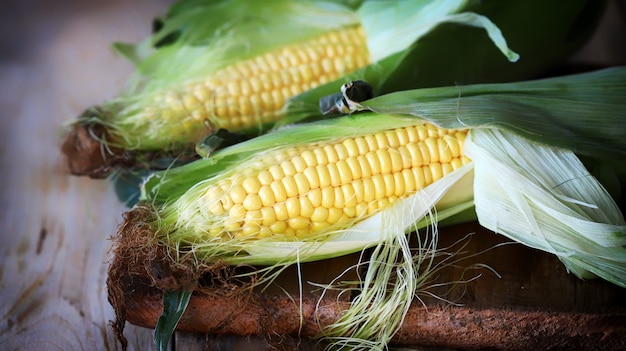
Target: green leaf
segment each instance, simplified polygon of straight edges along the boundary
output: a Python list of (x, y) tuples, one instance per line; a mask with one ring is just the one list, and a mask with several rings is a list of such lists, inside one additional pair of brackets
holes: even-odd
[(160, 87), (164, 83), (168, 85), (189, 79), (196, 79), (229, 64), (271, 51), (277, 48), (311, 38), (327, 31), (358, 23), (358, 18), (354, 11), (340, 2), (322, 1), (297, 1), (287, 0), (249, 1), (183, 1), (174, 3), (161, 29), (150, 40), (153, 44), (174, 33), (179, 33), (177, 40), (170, 44), (159, 48), (137, 66), (140, 72), (145, 76), (155, 80), (156, 87)]
[[(290, 102), (287, 118), (277, 122), (279, 126), (306, 120), (319, 119), (318, 104), (320, 98), (338, 92), (341, 84), (351, 80), (362, 79), (372, 84), (376, 96), (401, 90), (462, 84), (515, 81), (532, 78), (546, 73), (561, 64), (564, 59), (582, 45), (591, 34), (604, 9), (605, 1), (577, 0), (550, 1), (536, 0), (511, 1), (487, 0), (482, 1), (400, 1), (391, 6), (386, 2), (366, 1), (359, 11), (362, 23), (366, 29), (371, 49), (381, 53), (372, 54), (380, 58), (378, 62), (293, 98)], [(503, 54), (515, 59), (512, 49), (522, 58), (513, 64)], [(483, 23), (489, 35), (485, 35), (485, 29), (471, 26), (475, 21)], [(394, 48), (404, 45), (405, 49), (398, 51)]]
[(471, 26), (478, 28), (482, 28), (486, 30), (489, 37), (494, 44), (500, 51), (501, 53), (505, 55), (510, 62), (518, 62), (520, 55), (507, 47), (507, 43), (498, 27), (486, 17), (473, 13), (466, 12), (464, 13), (456, 14), (448, 16), (442, 19), (442, 21)]
[(164, 291), (163, 296), (163, 312), (157, 322), (154, 333), (154, 340), (158, 351), (166, 351), (170, 339), (174, 332), (177, 325), (186, 309), (193, 291), (175, 290), (177, 291)]
[(606, 1), (584, 0), (555, 0), (551, 1), (535, 0), (511, 1), (491, 0), (469, 1), (462, 11), (476, 13), (489, 19), (498, 26), (510, 48), (521, 56), (515, 64), (506, 60), (485, 34), (483, 30), (453, 23), (442, 23), (415, 43), (414, 47), (405, 57), (399, 69), (389, 72), (386, 83), (375, 92), (379, 95), (394, 91), (429, 87), (517, 81), (535, 78), (549, 74), (563, 65), (567, 58), (585, 43), (593, 33), (606, 5)]
[(418, 89), (387, 94), (362, 103), (363, 107), (379, 113), (394, 114), (407, 114), (428, 120), (444, 128), (470, 128), (493, 127), (508, 130), (540, 143), (565, 148), (581, 154), (601, 159), (617, 159), (626, 157), (626, 126), (623, 122), (626, 118), (626, 67), (616, 67), (594, 72), (554, 78), (516, 83), (482, 84), (452, 87)]
[(463, 6), (469, 1), (465, 0), (423, 1), (401, 0), (392, 2), (365, 1), (359, 9), (358, 13), (367, 36), (368, 44), (373, 61), (378, 61), (384, 58), (407, 49), (417, 40), (432, 30), (448, 16), (463, 11)]

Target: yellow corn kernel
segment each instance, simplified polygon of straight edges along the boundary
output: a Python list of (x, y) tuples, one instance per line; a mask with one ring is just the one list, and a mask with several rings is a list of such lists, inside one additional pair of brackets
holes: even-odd
[(300, 173), (302, 172), (308, 167), (306, 161), (300, 156), (294, 156), (291, 161), (295, 168), (296, 172)]
[[(403, 169), (401, 172), (404, 182), (405, 190), (408, 192), (412, 192), (419, 188), (416, 187), (416, 181), (412, 174), (411, 170), (409, 169)], [(396, 195), (400, 196), (399, 194)]]
[(385, 193), (384, 197), (385, 195), (386, 198), (391, 196), (394, 195), (395, 191), (395, 181), (393, 175), (394, 174), (385, 174), (383, 175), (382, 176), (384, 184)]
[(305, 169), (303, 173), (306, 178), (311, 189), (315, 189), (320, 187), (320, 180), (319, 175), (315, 168), (311, 167), (309, 167)]
[(377, 156), (375, 151), (370, 151), (372, 152), (368, 152), (365, 156), (367, 163), (369, 166), (372, 175), (376, 175), (381, 174), (381, 166), (379, 158)]
[(443, 176), (444, 176), (450, 173), (454, 170), (453, 165), (452, 167), (451, 163), (445, 163), (441, 164), (441, 165)]
[(359, 155), (359, 149), (354, 138), (349, 138), (351, 139), (347, 139), (342, 142), (344, 148), (348, 154), (349, 157), (355, 157)]
[(280, 165), (281, 168), (285, 176), (293, 176), (297, 172), (296, 168), (292, 162), (290, 161), (292, 160), (284, 160)]
[(287, 211), (289, 218), (293, 218), (300, 215), (301, 206), (298, 197), (291, 197), (287, 199), (285, 203)]
[(393, 195), (398, 196), (396, 197), (401, 197), (407, 190), (404, 179), (403, 173), (399, 171), (400, 172), (395, 172), (392, 174), (394, 186), (394, 191)]
[(315, 223), (316, 222), (325, 222), (328, 217), (329, 214), (329, 210), (324, 207), (320, 206), (315, 208), (314, 209), (311, 215), (311, 221)]
[(308, 179), (304, 174), (305, 173), (298, 173), (294, 175), (294, 179), (296, 183), (298, 195), (304, 195), (308, 193), (311, 188), (311, 187), (310, 183)]
[(245, 178), (242, 182), (242, 186), (247, 193), (258, 193), (261, 186), (261, 184), (257, 177), (247, 177), (249, 178)]
[(315, 148), (317, 149), (313, 150), (313, 154), (315, 155), (317, 164), (320, 165), (324, 165), (328, 164), (328, 159), (326, 154), (323, 149)]
[[(358, 150), (357, 156), (358, 155), (363, 155), (370, 151), (369, 146), (366, 140), (362, 137), (355, 137), (354, 140), (357, 146)], [(354, 156), (356, 155), (352, 155), (350, 156)]]
[(334, 206), (335, 200), (334, 192), (334, 188), (328, 186), (321, 189), (321, 205), (326, 208), (331, 208)]
[(341, 183), (341, 175), (339, 169), (337, 165), (338, 161), (333, 162), (335, 163), (330, 163), (325, 167), (327, 168), (330, 175), (330, 185), (334, 187), (339, 186)]
[(455, 170), (460, 167), (465, 163), (468, 163), (462, 160), (464, 159), (460, 158), (456, 158), (452, 160), (450, 164), (453, 170)]
[(339, 175), (339, 179), (340, 183), (338, 184), (345, 184), (350, 182), (354, 179), (353, 176), (351, 169), (347, 162), (344, 159), (339, 160), (336, 165)]
[(301, 216), (306, 218), (310, 218), (313, 213), (314, 209), (314, 208), (311, 202), (308, 198), (309, 197), (299, 197), (300, 207), (300, 214)]
[(298, 186), (296, 180), (291, 176), (285, 176), (282, 181), (282, 183), (284, 186), (285, 191), (287, 198), (291, 198), (296, 196), (299, 194), (298, 191)]
[(310, 223), (310, 222), (307, 218), (300, 216), (296, 216), (298, 217), (293, 217), (288, 220), (288, 226), (296, 231), (305, 229), (309, 227)]
[(444, 163), (450, 163), (452, 159), (452, 153), (448, 144), (444, 137), (437, 139), (437, 141), (439, 149), (439, 162)]
[(290, 218), (289, 212), (287, 208), (286, 202), (282, 202), (274, 205), (273, 208), (276, 214), (276, 217), (277, 221), (285, 221)]
[(229, 193), (230, 197), (234, 204), (242, 204), (247, 194), (244, 188), (240, 185), (236, 185), (231, 189), (230, 188)]
[(318, 175), (319, 181), (319, 185), (322, 189), (331, 185), (331, 175), (329, 169), (326, 164), (322, 165), (318, 165), (316, 168)]
[(340, 187), (343, 195), (344, 201), (345, 202), (344, 207), (351, 208), (355, 208), (357, 203), (356, 199), (355, 190), (352, 184), (351, 183), (347, 183), (345, 184), (344, 184)]
[[(303, 238), (321, 231), (340, 230), (341, 226), (377, 212), (389, 205), (420, 190), (470, 161), (462, 152), (466, 130), (449, 132), (429, 125), (417, 125), (363, 136), (269, 151), (264, 157), (242, 164), (242, 170), (235, 176), (221, 180), (202, 197), (208, 211), (217, 218), (216, 225), (223, 225), (221, 233), (235, 237), (253, 238), (280, 235), (287, 237)], [(211, 228), (210, 233), (217, 232)]]
[(274, 198), (276, 202), (281, 202), (286, 200), (287, 198), (287, 192), (284, 185), (282, 181), (275, 180), (270, 184), (270, 188), (274, 194)]
[(363, 202), (364, 196), (364, 188), (363, 181), (362, 179), (358, 179), (352, 182), (351, 183), (351, 184), (353, 188), (353, 195), (355, 200), (357, 204)]
[(329, 209), (329, 214), (327, 219), (327, 223), (328, 222), (332, 224), (337, 224), (337, 223), (341, 218), (343, 214), (343, 212), (341, 209), (334, 207), (333, 207)]
[(269, 226), (270, 231), (273, 233), (277, 234), (281, 234), (285, 233), (287, 229), (287, 225), (286, 222), (282, 221), (277, 221)]
[(275, 223), (277, 220), (276, 213), (273, 208), (269, 207), (263, 207), (260, 212), (262, 217), (262, 224), (264, 227), (268, 227)]
[(383, 176), (384, 175), (378, 174), (371, 177), (372, 181), (374, 185), (375, 192), (375, 199), (380, 199), (385, 197), (386, 195), (386, 187)]
[(258, 194), (251, 193), (253, 194), (248, 194), (244, 199), (243, 203), (242, 203), (245, 209), (249, 211), (256, 210), (258, 210), (262, 208), (263, 204)]
[(313, 189), (306, 194), (306, 196), (311, 203), (314, 208), (317, 208), (322, 206), (322, 193), (321, 189), (317, 188)]
[(274, 180), (270, 172), (266, 170), (264, 170), (260, 172), (258, 176), (258, 179), (261, 185), (269, 185)]
[(305, 162), (308, 168), (317, 166), (317, 160), (315, 155), (312, 151), (308, 150), (305, 150), (301, 155), (302, 158)]
[[(371, 177), (372, 173), (372, 171), (370, 167), (370, 164), (367, 159), (362, 153), (361, 155), (360, 155), (356, 158), (358, 162), (358, 168), (360, 173), (360, 177), (358, 178), (365, 179)], [(364, 152), (367, 153), (367, 151)]]
[(370, 178), (366, 178), (362, 180), (363, 186), (363, 202), (368, 203), (372, 202), (376, 197), (376, 190), (375, 185), (372, 179)]
[(442, 167), (440, 163), (431, 163), (429, 166), (429, 170), (425, 170), (425, 172), (430, 174), (432, 178), (431, 182), (437, 181), (443, 177), (443, 171)]
[(334, 197), (335, 201), (334, 206), (336, 208), (343, 208), (345, 205), (345, 199), (344, 194), (340, 187), (333, 187), (334, 193)]

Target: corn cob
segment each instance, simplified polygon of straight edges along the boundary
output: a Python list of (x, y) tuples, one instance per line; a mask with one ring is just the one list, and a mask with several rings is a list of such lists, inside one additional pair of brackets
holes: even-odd
[(334, 141), (322, 142), (311, 145), (294, 146), (284, 150), (271, 150), (264, 156), (243, 164), (229, 175), (210, 186), (200, 198), (198, 211), (205, 220), (196, 223), (196, 233), (207, 232), (213, 237), (219, 236), (243, 239), (252, 239), (280, 235), (287, 239), (301, 239), (344, 228), (350, 223), (376, 212), (397, 200), (408, 196), (436, 181), (469, 161), (463, 154), (463, 146), (467, 130), (444, 130), (429, 124), (422, 124)]
[[(155, 148), (159, 147), (156, 143), (168, 140), (174, 143), (190, 144), (207, 134), (207, 125), (234, 131), (258, 130), (260, 126), (274, 121), (280, 117), (287, 99), (315, 87), (338, 78), (370, 63), (370, 59), (364, 31), (361, 26), (354, 26), (324, 34), (311, 40), (230, 65), (213, 73), (210, 77), (186, 83), (181, 87), (158, 93), (152, 98), (152, 102), (147, 104), (142, 113), (133, 113), (126, 122), (135, 125), (135, 130), (146, 128), (153, 131), (153, 140), (142, 140), (142, 148)], [(167, 130), (167, 136), (161, 135), (159, 130)]]

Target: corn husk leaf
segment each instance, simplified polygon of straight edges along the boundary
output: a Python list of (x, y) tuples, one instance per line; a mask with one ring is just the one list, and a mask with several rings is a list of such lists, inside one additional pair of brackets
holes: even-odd
[(364, 108), (381, 113), (408, 114), (425, 119), (445, 128), (466, 128), (487, 127), (507, 130), (537, 142), (567, 149), (576, 153), (599, 159), (623, 159), (626, 155), (626, 133), (624, 125), (626, 106), (626, 67), (616, 67), (588, 73), (525, 82), (500, 84), (484, 84), (405, 91), (388, 94), (363, 103)]
[[(516, 81), (533, 78), (546, 73), (560, 64), (591, 36), (606, 5), (605, 1), (553, 1), (547, 2), (539, 0), (511, 1), (487, 0), (487, 1), (459, 3), (456, 12), (445, 12), (442, 7), (455, 8), (445, 2), (413, 2), (416, 22), (421, 21), (411, 29), (421, 34), (407, 49), (391, 55), (372, 65), (348, 75), (344, 78), (312, 90), (292, 99), (287, 118), (278, 123), (285, 124), (309, 117), (318, 118), (317, 114), (309, 115), (317, 106), (320, 98), (337, 92), (341, 84), (353, 79), (364, 79), (373, 85), (375, 96), (401, 90), (461, 84)], [(376, 46), (386, 50), (388, 43), (402, 42), (406, 34), (395, 28), (383, 31), (391, 22), (399, 23), (404, 19), (393, 14), (404, 10), (390, 6), (381, 10), (387, 3), (374, 1), (364, 5), (360, 17), (366, 17), (371, 14), (371, 23), (363, 19), (364, 26), (379, 34), (370, 34), (373, 42), (384, 43)], [(471, 20), (467, 18), (459, 22), (445, 20), (449, 17), (480, 16), (479, 21), (489, 19), (484, 28), (474, 28)], [(377, 11), (384, 11), (385, 16), (376, 16)], [(429, 16), (430, 11), (436, 12), (441, 16)], [(505, 37), (506, 43), (499, 39), (500, 33)], [(519, 54), (521, 60), (515, 60), (514, 54)]]
[(557, 255), (570, 271), (581, 278), (601, 277), (620, 286), (626, 287), (626, 223), (619, 209), (611, 197), (571, 151), (546, 147), (526, 140), (505, 131), (479, 128), (471, 131), (465, 146), (466, 153), (475, 163), (474, 201), (479, 222), (482, 226), (529, 246)]
[(163, 312), (157, 322), (154, 333), (154, 339), (156, 347), (158, 351), (163, 351), (167, 350), (169, 341), (188, 304), (192, 294), (191, 291), (176, 290), (178, 291), (165, 291), (163, 295)]
[(542, 76), (563, 65), (566, 59), (578, 49), (593, 33), (606, 7), (606, 1), (545, 1), (539, 0), (511, 1), (487, 0), (468, 2), (462, 11), (482, 15), (495, 23), (506, 39), (508, 46), (520, 55), (520, 59), (513, 63), (505, 59), (481, 29), (450, 23), (442, 23), (414, 44), (414, 48), (404, 58), (399, 69), (390, 73), (376, 94), (380, 95), (394, 91), (440, 86), (464, 85), (480, 83), (520, 81)]

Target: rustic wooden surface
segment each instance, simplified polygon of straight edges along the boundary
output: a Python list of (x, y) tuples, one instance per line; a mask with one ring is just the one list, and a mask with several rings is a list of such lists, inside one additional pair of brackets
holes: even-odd
[[(626, 346), (626, 289), (598, 279), (585, 281), (570, 275), (556, 257), (509, 241), (472, 223), (440, 228), (440, 247), (445, 247), (455, 256), (445, 256), (447, 264), (437, 271), (436, 278), (426, 284), (406, 316), (400, 331), (392, 340), (391, 345), (415, 345), (473, 350), (488, 348), (506, 350), (550, 349), (555, 350), (581, 349), (620, 350)], [(348, 306), (349, 296), (322, 296), (312, 283), (327, 284), (342, 272), (348, 272), (347, 280), (353, 279), (349, 268), (357, 263), (359, 254), (329, 260), (302, 264), (299, 273), (294, 266), (282, 273), (274, 282), (281, 287), (271, 286), (254, 294), (244, 291), (234, 296), (221, 293), (225, 286), (204, 286), (204, 290), (195, 292), (178, 326), (179, 330), (188, 332), (177, 335), (188, 345), (194, 340), (209, 350), (206, 340), (235, 341), (233, 338), (217, 338), (216, 335), (236, 335), (253, 338), (257, 344), (268, 350), (272, 347), (289, 350), (293, 341), (302, 335), (301, 346), (314, 347), (315, 342), (307, 342), (305, 337), (317, 336), (323, 327), (335, 321)], [(153, 328), (162, 310), (162, 292), (145, 284), (147, 274), (133, 270), (137, 276), (121, 276), (120, 280), (129, 284), (125, 291), (126, 319), (134, 324)], [(302, 275), (302, 287), (297, 284)]]
[[(110, 44), (115, 41), (137, 41), (149, 34), (151, 18), (165, 10), (171, 1), (70, 1), (31, 1), (3, 2), (0, 6), (0, 75), (1, 79), (0, 180), (1, 190), (0, 236), (0, 350), (119, 350), (118, 345), (107, 323), (114, 317), (105, 290), (107, 252), (123, 211), (108, 182), (68, 176), (64, 170), (59, 148), (61, 124), (72, 119), (90, 105), (112, 96), (120, 89), (131, 70), (131, 65), (111, 52)], [(129, 330), (130, 350), (153, 350), (150, 330), (130, 326)]]
[[(108, 303), (104, 285), (111, 236), (120, 222), (123, 205), (118, 202), (109, 183), (67, 176), (62, 165), (58, 142), (60, 125), (78, 115), (87, 107), (113, 95), (119, 90), (130, 71), (130, 65), (109, 50), (112, 41), (136, 41), (148, 34), (152, 17), (163, 12), (171, 1), (159, 0), (85, 2), (74, 0), (48, 2), (31, 0), (0, 3), (0, 223), (0, 348), (8, 350), (115, 350), (120, 349), (108, 325), (114, 314)], [(607, 65), (624, 64), (624, 24), (616, 2), (612, 1), (605, 25), (592, 43), (576, 57), (577, 62)], [(248, 349), (256, 344), (254, 339), (219, 339), (209, 336), (178, 334), (175, 349)], [(126, 331), (130, 350), (153, 350), (152, 330), (128, 325)]]

